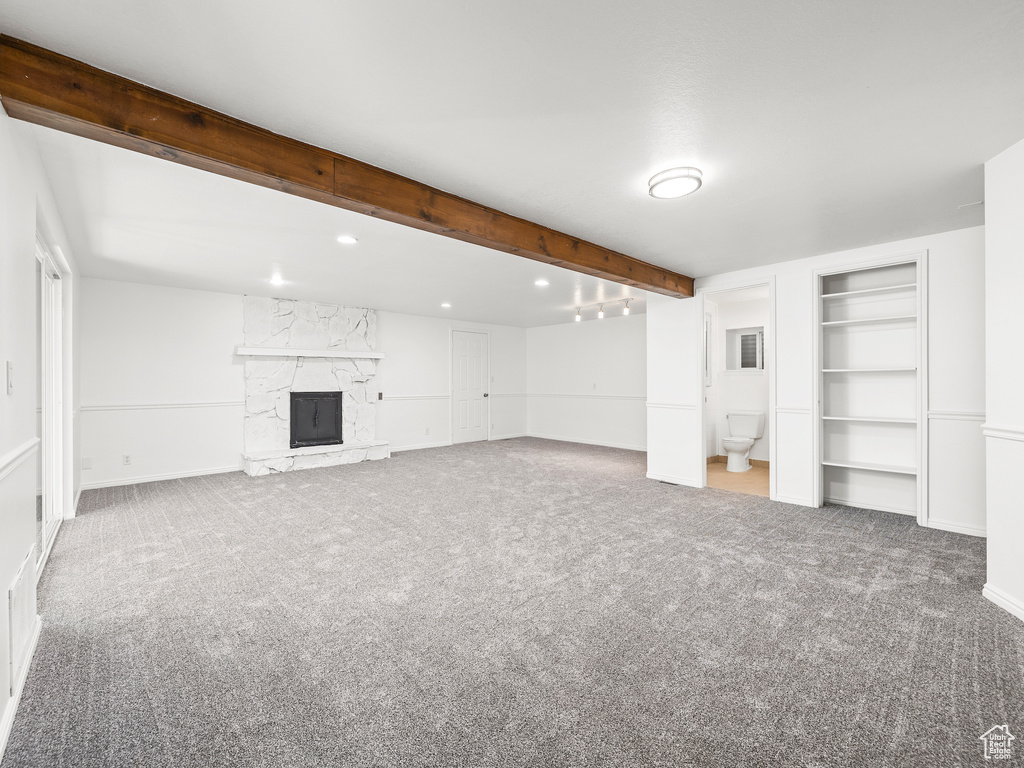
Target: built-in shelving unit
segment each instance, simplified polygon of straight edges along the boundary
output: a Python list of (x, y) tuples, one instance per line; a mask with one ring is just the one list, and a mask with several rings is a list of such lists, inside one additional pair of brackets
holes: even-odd
[(921, 469), (920, 422), (921, 335), (920, 330), (920, 265), (914, 260), (819, 276), (820, 450), (822, 497), (825, 502), (917, 515)]

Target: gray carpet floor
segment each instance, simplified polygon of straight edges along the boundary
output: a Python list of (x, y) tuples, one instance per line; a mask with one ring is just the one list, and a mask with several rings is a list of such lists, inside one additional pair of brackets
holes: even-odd
[(1020, 738), (1012, 764), (1024, 763), (1024, 624), (983, 599), (984, 540), (919, 527), (907, 516), (834, 507), (813, 510), (718, 490), (675, 487), (645, 479), (645, 455), (529, 438), (402, 453), (387, 461), (255, 478), (229, 474), (84, 492), (78, 518), (64, 523), (39, 589), (44, 627), (2, 768), (122, 766), (816, 766), (984, 766), (980, 734), (1003, 722)]

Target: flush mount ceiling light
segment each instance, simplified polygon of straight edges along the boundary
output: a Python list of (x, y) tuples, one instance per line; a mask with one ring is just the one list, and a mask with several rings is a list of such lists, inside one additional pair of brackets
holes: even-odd
[(279, 286), (285, 283), (280, 273), (274, 273), (271, 277), (268, 282), (275, 286)]
[(702, 173), (699, 169), (692, 167), (681, 167), (665, 170), (655, 175), (649, 181), (649, 194), (653, 197), (661, 199), (679, 198), (691, 194), (700, 188), (702, 184)]
[(450, 303), (444, 302), (446, 303), (442, 303), (441, 306), (443, 308), (451, 308), (452, 305)]
[(549, 281), (545, 279), (542, 278), (535, 281), (535, 285), (539, 287), (545, 287), (549, 285)]
[(348, 245), (356, 244), (358, 241), (358, 239), (350, 235), (342, 235), (337, 238), (337, 242)]

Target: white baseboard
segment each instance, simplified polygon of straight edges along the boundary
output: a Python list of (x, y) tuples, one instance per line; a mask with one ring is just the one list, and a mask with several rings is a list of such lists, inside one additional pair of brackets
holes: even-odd
[(83, 489), (81, 484), (75, 496), (73, 505), (71, 517), (77, 516), (77, 511)]
[(2, 760), (10, 735), (19, 703), (34, 655), (41, 631), (41, 618), (37, 615), (26, 659), (14, 688), (13, 694), (9, 700), (0, 719), (0, 762)]
[(663, 475), (652, 473), (647, 473), (646, 478), (672, 484), (698, 488), (701, 487), (699, 481), (695, 481), (691, 479), (684, 478), (667, 475)]
[(36, 564), (35, 574), (37, 582), (43, 572), (60, 530), (62, 524), (62, 520), (58, 520), (56, 529), (46, 545), (41, 557)]
[(514, 433), (499, 435), (492, 435), (489, 439), (493, 441), (496, 440), (501, 440), (519, 438), (526, 437), (530, 436), (527, 433), (524, 432), (520, 433)]
[(879, 511), (916, 517), (918, 516), (916, 510), (877, 504), (865, 504), (849, 500), (830, 498), (825, 498), (823, 503), (873, 511)]
[(541, 434), (533, 432), (528, 432), (525, 436), (549, 440), (575, 443), (579, 444), (592, 445), (644, 452), (647, 450), (646, 446), (640, 446), (602, 441), (592, 440), (587, 440), (557, 435)]
[(777, 495), (773, 500), (778, 502), (791, 504), (813, 508), (818, 508), (818, 505), (813, 503), (809, 498), (790, 497), (782, 495)]
[(983, 589), (983, 596), (992, 602), (1010, 613), (1024, 622), (1024, 603), (990, 584), (986, 583)]
[(81, 484), (81, 490), (87, 490), (138, 484), (157, 481), (201, 476), (244, 471), (240, 464), (236, 466), (213, 468), (183, 472), (153, 475)]
[(401, 446), (391, 446), (391, 452), (393, 453), (413, 450), (417, 450), (431, 448), (446, 447), (452, 445), (451, 441), (443, 441)]
[(926, 525), (928, 527), (962, 534), (985, 538), (987, 537), (987, 532), (985, 528), (938, 520), (933, 519), (929, 519)]

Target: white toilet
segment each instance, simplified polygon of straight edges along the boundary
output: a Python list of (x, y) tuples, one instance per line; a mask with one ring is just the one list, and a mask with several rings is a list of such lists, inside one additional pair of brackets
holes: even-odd
[(755, 440), (763, 436), (765, 419), (765, 414), (761, 412), (736, 412), (727, 414), (727, 420), (730, 436), (722, 438), (722, 444), (727, 456), (727, 463), (726, 470), (730, 472), (744, 472), (752, 468), (747, 458)]

